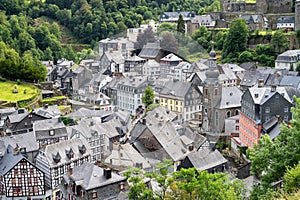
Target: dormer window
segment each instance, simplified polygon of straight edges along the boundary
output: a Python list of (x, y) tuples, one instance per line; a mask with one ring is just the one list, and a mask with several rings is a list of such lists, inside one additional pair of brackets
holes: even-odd
[(54, 130), (50, 130), (49, 133), (50, 136), (54, 136), (55, 134)]
[(58, 151), (56, 155), (52, 155), (53, 159), (53, 160), (55, 163), (59, 163), (61, 159), (61, 157)]
[(85, 145), (81, 145), (83, 146), (78, 146), (78, 149), (81, 154), (85, 154), (86, 153), (86, 149)]
[(70, 150), (65, 150), (66, 154), (66, 155), (69, 159), (74, 158), (74, 153), (71, 147)]

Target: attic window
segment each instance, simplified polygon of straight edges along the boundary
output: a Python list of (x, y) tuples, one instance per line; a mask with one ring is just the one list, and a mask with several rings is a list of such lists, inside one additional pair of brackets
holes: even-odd
[(81, 145), (83, 146), (78, 146), (78, 149), (81, 154), (85, 154), (86, 153), (86, 149), (85, 145)]
[(257, 92), (255, 95), (255, 98), (258, 98), (259, 94)]
[(55, 134), (54, 130), (50, 130), (49, 133), (50, 136), (54, 136)]
[(74, 153), (71, 147), (70, 150), (65, 150), (66, 155), (69, 159), (74, 158)]
[(231, 92), (230, 95), (231, 96), (234, 94)]
[(55, 163), (59, 163), (61, 159), (61, 157), (58, 151), (56, 155), (52, 155), (53, 159), (53, 160)]

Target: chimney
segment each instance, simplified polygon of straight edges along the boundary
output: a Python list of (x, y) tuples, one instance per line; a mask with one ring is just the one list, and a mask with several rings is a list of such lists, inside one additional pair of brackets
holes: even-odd
[(48, 104), (45, 104), (44, 108), (47, 109), (48, 109)]
[(216, 149), (216, 142), (209, 142), (209, 146), (211, 150), (211, 151), (215, 151)]
[(145, 125), (146, 125), (146, 119), (144, 119), (146, 118), (142, 119), (142, 124)]
[(275, 92), (277, 87), (275, 86), (277, 85), (272, 85), (271, 88), (271, 92)]
[(264, 85), (264, 80), (263, 79), (259, 79), (258, 82), (258, 87), (263, 87)]
[(93, 126), (94, 124), (94, 122), (92, 120), (90, 123), (90, 126)]
[(159, 113), (155, 113), (155, 117), (158, 118), (159, 117)]
[(103, 175), (106, 179), (110, 179), (112, 175), (111, 174), (111, 169), (109, 168), (104, 168), (103, 171)]
[(62, 123), (62, 120), (60, 116), (58, 119), (59, 124), (61, 121)]

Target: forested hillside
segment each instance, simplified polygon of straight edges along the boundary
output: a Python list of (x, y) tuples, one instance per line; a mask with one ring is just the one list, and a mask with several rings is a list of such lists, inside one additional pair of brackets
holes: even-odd
[(216, 11), (220, 9), (220, 5), (219, 0), (161, 0), (157, 1), (143, 0), (114, 0), (112, 1), (102, 0), (6, 0), (0, 0), (0, 75), (12, 79), (20, 79), (30, 81), (44, 80), (46, 72), (45, 68), (41, 65), (40, 60), (56, 60), (63, 57), (73, 60), (78, 60), (83, 57), (88, 51), (81, 52), (81, 54), (76, 54), (71, 46), (67, 44), (62, 44), (62, 39), (61, 26), (65, 27), (70, 30), (72, 35), (78, 38), (80, 42), (94, 47), (100, 39), (106, 38), (125, 31), (129, 28), (136, 27), (150, 19), (158, 20), (160, 14), (165, 11), (175, 11), (178, 9), (188, 11), (194, 11), (198, 14), (202, 14), (206, 11)]

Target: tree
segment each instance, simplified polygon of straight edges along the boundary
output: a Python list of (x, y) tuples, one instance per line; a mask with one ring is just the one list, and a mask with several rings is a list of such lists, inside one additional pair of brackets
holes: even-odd
[(204, 49), (208, 49), (210, 44), (211, 38), (211, 32), (209, 31), (208, 30), (205, 26), (200, 26), (200, 28), (194, 32), (194, 35), (193, 33), (192, 38), (198, 42)]
[(246, 22), (244, 19), (240, 18), (235, 18), (232, 22), (231, 26), (227, 35), (223, 51), (222, 58), (223, 59), (231, 59), (235, 60), (238, 56), (238, 54), (246, 50), (247, 46), (248, 39), (249, 33)]
[(174, 37), (172, 33), (168, 32), (164, 32), (163, 34), (162, 32), (162, 36), (161, 47), (162, 49), (170, 52), (177, 53), (178, 49), (178, 42), (176, 38)]
[(182, 14), (180, 14), (177, 22), (177, 31), (180, 33), (185, 34), (185, 24)]
[(272, 44), (274, 48), (277, 53), (281, 53), (288, 49), (289, 45), (289, 41), (287, 37), (284, 33), (283, 30), (277, 30), (273, 35), (271, 40), (271, 44)]
[(289, 167), (286, 172), (284, 176), (284, 190), (289, 193), (294, 192), (300, 189), (300, 164), (299, 164), (294, 167), (293, 168)]
[(245, 51), (241, 53), (238, 58), (238, 62), (240, 63), (249, 62), (253, 61), (253, 54), (249, 51)]
[(154, 102), (154, 96), (155, 98), (154, 92), (151, 86), (148, 86), (145, 91), (144, 95), (142, 97), (142, 101), (145, 105), (146, 108)]
[[(258, 174), (261, 180), (261, 186), (255, 190), (258, 194), (263, 194), (270, 188), (270, 184), (277, 181), (281, 180), (289, 167), (293, 167), (299, 163), (300, 157), (299, 150), (300, 152), (300, 99), (295, 98), (296, 105), (292, 110), (292, 114), (293, 118), (288, 126), (285, 122), (280, 128), (281, 133), (273, 142), (268, 135), (264, 135), (259, 141), (258, 145), (255, 146), (253, 150), (248, 150), (247, 153), (251, 161), (251, 172)], [(262, 192), (257, 192), (259, 190)]]
[(143, 31), (143, 32), (138, 34), (137, 38), (137, 42), (135, 44), (135, 48), (138, 49), (142, 49), (144, 45), (148, 43), (149, 42), (155, 42), (154, 32), (153, 31), (151, 27), (148, 28)]

